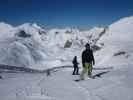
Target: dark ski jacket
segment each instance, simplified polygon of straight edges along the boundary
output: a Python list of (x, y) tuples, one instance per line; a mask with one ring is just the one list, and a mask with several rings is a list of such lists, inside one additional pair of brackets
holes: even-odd
[(78, 58), (74, 57), (72, 62), (74, 66), (75, 65), (78, 65), (79, 63), (78, 64), (77, 59)]
[(84, 68), (84, 64), (87, 63), (92, 63), (92, 61), (94, 65), (95, 63), (94, 56), (93, 55), (93, 51), (90, 49), (85, 49), (82, 53), (82, 63)]

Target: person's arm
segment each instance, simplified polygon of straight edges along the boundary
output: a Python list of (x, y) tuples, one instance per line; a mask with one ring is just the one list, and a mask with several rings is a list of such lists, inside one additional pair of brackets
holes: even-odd
[(84, 55), (84, 51), (82, 54), (82, 66), (84, 67), (85, 66)]
[(76, 60), (74, 56), (72, 63), (75, 64), (76, 62)]
[(92, 53), (92, 57), (93, 65), (95, 65), (95, 61), (93, 53), (93, 50)]

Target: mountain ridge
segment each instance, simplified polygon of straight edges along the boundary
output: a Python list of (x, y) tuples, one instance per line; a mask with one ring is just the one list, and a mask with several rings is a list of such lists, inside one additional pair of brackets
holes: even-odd
[[(127, 40), (127, 44), (131, 44), (131, 39), (132, 33), (133, 31), (131, 27), (133, 26), (133, 17), (131, 16), (132, 17), (123, 18), (107, 27), (95, 27), (89, 30), (80, 31), (79, 29), (75, 28), (70, 28), (60, 29), (58, 28), (46, 30), (45, 28), (42, 28), (35, 23), (27, 23), (14, 27), (4, 23), (0, 23), (0, 27), (4, 26), (4, 30), (0, 31), (0, 36), (1, 40), (0, 45), (0, 54), (1, 56), (0, 63), (3, 64), (19, 66), (32, 67), (40, 69), (44, 69), (48, 67), (59, 66), (67, 64), (71, 64), (71, 59), (72, 61), (73, 56), (77, 55), (78, 57), (79, 62), (81, 62), (81, 53), (84, 48), (84, 45), (88, 42), (92, 44), (90, 45), (96, 49), (96, 50), (100, 50), (99, 51), (95, 53), (96, 60), (98, 64), (104, 64), (108, 62), (106, 58), (110, 59), (115, 57), (111, 56), (114, 55), (119, 52), (125, 52), (132, 57), (132, 52), (131, 52), (129, 52), (129, 49), (125, 50), (125, 48), (129, 46), (123, 46), (122, 43), (126, 43)], [(129, 39), (125, 38), (125, 34), (123, 35), (123, 39), (119, 38), (123, 32), (128, 32), (127, 37), (129, 37)], [(106, 53), (106, 51), (112, 52), (110, 54)], [(124, 24), (125, 21), (128, 24)], [(129, 48), (131, 49), (130, 51), (132, 51), (133, 49)], [(118, 45), (121, 44), (121, 46)], [(118, 31), (115, 30), (117, 29)]]

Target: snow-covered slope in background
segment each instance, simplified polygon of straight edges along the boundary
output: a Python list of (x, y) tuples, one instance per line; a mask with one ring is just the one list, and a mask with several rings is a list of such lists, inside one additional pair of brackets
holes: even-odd
[(58, 28), (46, 30), (47, 29), (42, 28), (35, 23), (26, 23), (22, 25), (15, 27), (12, 26), (4, 23), (0, 23), (0, 56), (1, 56), (0, 60), (0, 64), (5, 64), (19, 66), (35, 68), (40, 69), (44, 69), (48, 67), (58, 66), (60, 65), (71, 64), (71, 60), (73, 59), (73, 56), (77, 55), (78, 57), (78, 61), (81, 62), (81, 53), (84, 48), (84, 45), (89, 41), (94, 49), (98, 50), (100, 50), (95, 53), (96, 63), (99, 66), (111, 66), (115, 65), (120, 64), (124, 66), (125, 65), (127, 61), (132, 61), (133, 48), (133, 42), (132, 38), (133, 28), (132, 29), (133, 23), (133, 18), (132, 16), (130, 17), (124, 18), (114, 23), (107, 27), (101, 28), (103, 27), (95, 27), (89, 30), (82, 30), (82, 31), (76, 28), (70, 28), (58, 29)]
[[(35, 66), (39, 63), (43, 61), (48, 57), (48, 51), (45, 51), (41, 38), (41, 35), (45, 33), (45, 31), (46, 30), (42, 29), (35, 24), (25, 23), (27, 24), (20, 25), (22, 26), (14, 27), (12, 30), (7, 27), (5, 25), (9, 26), (10, 25), (4, 24), (3, 27), (5, 26), (5, 30), (6, 28), (8, 29), (4, 32), (4, 28), (2, 31), (0, 29), (0, 34), (4, 33), (1, 36), (0, 45), (0, 56), (1, 54), (0, 64), (6, 64), (10, 65), (21, 66), (26, 67), (34, 65)], [(7, 30), (12, 35), (8, 35), (7, 37)], [(11, 30), (11, 32), (9, 31)]]
[[(82, 32), (86, 35), (85, 36), (89, 38), (89, 40), (87, 40), (91, 43), (95, 44), (102, 36), (102, 35), (106, 34), (105, 33), (108, 29), (108, 27), (95, 27), (91, 29), (88, 31), (90, 32), (86, 31)], [(88, 35), (88, 33), (89, 33), (89, 34)]]
[(78, 29), (64, 28), (66, 29), (56, 29), (46, 30), (42, 28), (36, 24), (35, 23), (31, 24), (32, 23), (26, 23), (22, 25), (15, 27), (11, 27), (13, 26), (4, 23), (0, 23), (0, 39), (1, 37), (0, 44), (0, 56), (1, 56), (0, 60), (0, 64), (14, 65), (17, 66), (29, 67), (40, 69), (40, 68), (44, 69), (48, 67), (61, 65), (65, 62), (71, 62), (72, 59), (74, 55), (81, 56), (77, 54), (79, 54), (84, 45), (88, 40)]
[(96, 56), (98, 64), (104, 65), (103, 64), (107, 66), (108, 65), (113, 66), (113, 65), (117, 67), (120, 65), (126, 67), (124, 66), (128, 66), (128, 64), (132, 63), (133, 57), (133, 38), (132, 40), (133, 34), (133, 16), (129, 17), (121, 19), (118, 21), (114, 23), (109, 26), (107, 31), (106, 32), (100, 39), (97, 44), (100, 45), (102, 44), (103, 48), (95, 54), (98, 56)]

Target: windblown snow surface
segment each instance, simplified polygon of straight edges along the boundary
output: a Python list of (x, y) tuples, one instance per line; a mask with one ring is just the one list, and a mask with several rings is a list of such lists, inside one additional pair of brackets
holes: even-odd
[[(3, 79), (0, 79), (0, 96), (1, 100), (133, 100), (133, 76), (133, 62), (133, 39), (132, 41), (133, 33), (133, 16), (130, 17), (124, 18), (116, 22), (105, 28), (94, 27), (93, 29), (89, 30), (81, 31), (75, 28), (55, 29), (46, 30), (45, 28), (41, 28), (36, 24), (32, 24), (28, 23), (15, 27), (4, 23), (0, 23), (0, 64), (12, 65), (20, 67), (26, 67), (43, 70), (48, 68), (52, 68), (56, 66), (71, 65), (71, 61), (74, 55), (78, 55), (78, 60), (80, 64), (81, 62), (81, 53), (84, 48), (85, 43), (89, 41), (91, 45), (99, 48), (94, 54), (96, 61), (96, 65), (93, 67), (100, 70), (93, 70), (93, 75), (96, 73), (109, 71), (108, 73), (101, 75), (101, 78), (97, 77), (94, 79), (89, 79), (87, 78), (83, 81), (75, 82), (74, 80), (79, 78), (79, 76), (72, 76), (72, 68), (56, 69), (50, 71), (50, 75), (47, 73), (7, 73), (0, 71), (0, 75)], [(78, 67), (81, 67), (80, 72), (82, 71), (81, 63)], [(114, 69), (108, 69), (112, 67)]]

